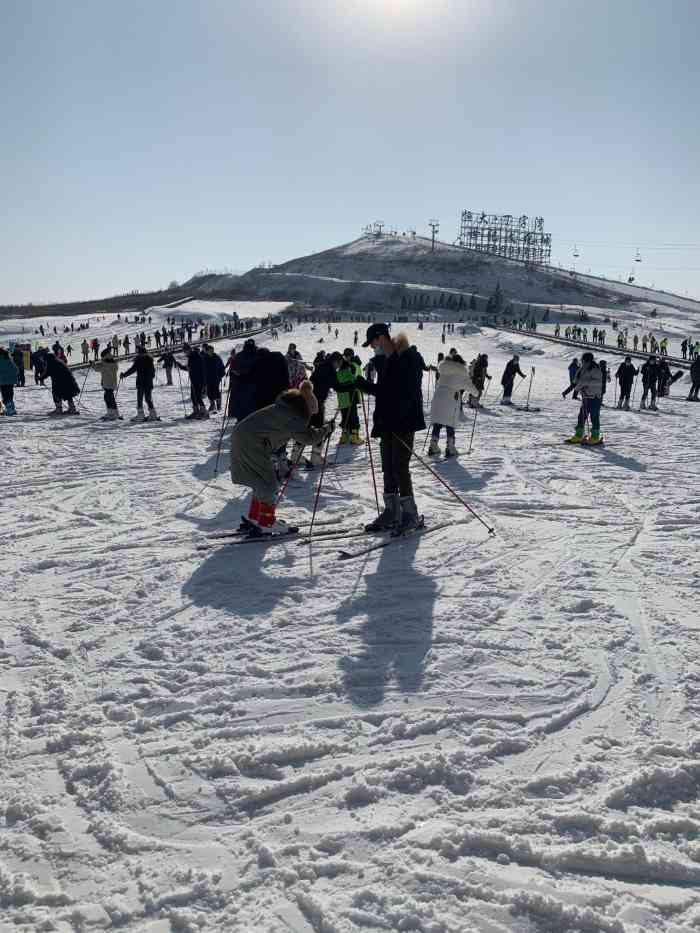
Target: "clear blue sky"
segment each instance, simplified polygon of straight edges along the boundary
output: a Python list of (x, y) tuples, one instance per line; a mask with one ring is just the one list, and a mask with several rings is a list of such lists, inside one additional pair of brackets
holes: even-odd
[[(91, 297), (136, 288), (162, 287), (206, 267), (244, 270), (264, 259), (278, 262), (356, 238), (364, 224), (376, 220), (426, 231), (429, 217), (441, 220), (441, 237), (455, 239), (461, 208), (543, 216), (554, 237), (554, 258), (570, 266), (574, 242), (578, 244), (577, 268), (618, 276), (636, 272), (638, 281), (700, 295), (699, 170), (700, 134), (698, 114), (700, 5), (697, 0), (302, 0), (120, 0), (0, 0), (0, 81), (2, 224), (0, 231), (0, 303)], [(638, 246), (644, 262), (632, 262)]]

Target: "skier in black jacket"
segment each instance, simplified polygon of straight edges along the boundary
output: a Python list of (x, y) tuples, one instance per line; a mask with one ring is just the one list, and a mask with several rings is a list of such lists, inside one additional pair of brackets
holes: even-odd
[(52, 393), (55, 409), (49, 412), (48, 415), (57, 416), (63, 414), (62, 404), (64, 400), (69, 404), (66, 413), (73, 415), (78, 414), (74, 401), (75, 397), (80, 396), (80, 390), (74, 377), (67, 365), (60, 360), (53, 354), (46, 351), (44, 358), (45, 366), (41, 378), (41, 385), (46, 378), (50, 378), (52, 383)]
[(658, 410), (656, 403), (658, 387), (659, 371), (658, 359), (653, 355), (642, 365), (641, 370), (643, 393), (640, 405), (640, 411), (647, 408), (646, 401), (648, 393), (652, 397), (648, 408), (654, 411)]
[(700, 357), (696, 357), (692, 363), (690, 369), (690, 374), (692, 381), (692, 383), (687, 400), (690, 401), (700, 401), (698, 394), (700, 390)]
[(225, 366), (222, 359), (215, 351), (213, 345), (207, 344), (204, 347), (204, 353), (203, 357), (205, 372), (207, 397), (210, 399), (209, 411), (221, 411), (221, 383), (225, 375)]
[(198, 348), (192, 346), (188, 343), (184, 343), (183, 350), (187, 359), (187, 364), (183, 365), (176, 360), (175, 362), (179, 369), (188, 371), (190, 380), (191, 398), (193, 409), (190, 414), (186, 415), (186, 419), (208, 419), (209, 415), (203, 401), (203, 397), (205, 385), (205, 370), (203, 358)]
[(149, 409), (148, 421), (154, 421), (159, 419), (153, 403), (152, 396), (153, 385), (155, 380), (155, 367), (153, 359), (147, 352), (145, 346), (138, 344), (137, 349), (137, 354), (131, 367), (125, 372), (120, 374), (120, 381), (136, 372), (137, 406), (137, 415), (131, 420), (140, 422), (146, 420), (143, 409), (144, 399)]
[(620, 389), (620, 395), (617, 408), (628, 411), (630, 407), (630, 395), (634, 380), (639, 371), (633, 364), (630, 356), (626, 356), (624, 361), (617, 369), (615, 376), (619, 383)]
[(245, 341), (242, 349), (229, 362), (229, 405), (228, 416), (240, 421), (256, 410), (255, 399), (256, 394), (253, 374), (257, 353), (254, 339), (250, 338)]
[(501, 405), (512, 405), (511, 395), (512, 395), (515, 376), (518, 375), (525, 379), (525, 374), (520, 370), (519, 361), (519, 355), (515, 354), (507, 364), (502, 375), (501, 384), (503, 388), (503, 397), (501, 401)]
[(367, 329), (364, 347), (372, 346), (374, 352), (387, 358), (376, 385), (359, 376), (355, 384), (364, 391), (377, 397), (373, 417), (372, 437), (380, 438), (380, 450), (383, 476), (385, 509), (378, 518), (367, 526), (367, 530), (385, 530), (393, 527), (398, 534), (417, 528), (421, 521), (414, 498), (410, 470), (410, 460), (413, 450), (415, 432), (425, 428), (421, 383), (422, 375), (416, 352), (410, 348), (407, 338), (402, 333), (392, 340), (387, 323), (375, 323)]
[(170, 351), (167, 351), (159, 357), (158, 362), (162, 364), (166, 374), (166, 383), (169, 387), (173, 385), (172, 372), (173, 368), (176, 364), (175, 358)]

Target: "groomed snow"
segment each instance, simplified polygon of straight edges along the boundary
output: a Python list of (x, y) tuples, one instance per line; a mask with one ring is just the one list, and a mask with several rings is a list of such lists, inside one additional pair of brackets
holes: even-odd
[[(404, 328), (432, 363), (441, 349), (489, 353), (493, 378), (468, 456), (472, 412), (458, 429), (459, 460), (430, 463), (497, 531), (493, 539), (422, 465), (413, 464), (417, 500), (429, 523), (453, 518), (455, 525), (347, 563), (338, 562), (339, 541), (197, 548), (207, 533), (235, 526), (248, 498), (226, 475), (226, 441), (217, 479), (213, 479), (221, 421), (185, 423), (180, 385), (154, 389), (161, 423), (132, 426), (133, 380), (118, 393), (126, 421), (103, 424), (99, 378), (88, 375), (81, 418), (49, 420), (50, 392), (32, 384), (16, 391), (18, 418), (0, 420), (3, 461), (3, 586), (1, 638), (0, 930), (289, 931), (320, 933), (414, 930), (430, 933), (577, 931), (588, 933), (680, 933), (700, 929), (700, 679), (697, 600), (700, 537), (696, 406), (684, 402), (686, 376), (657, 414), (603, 410), (604, 450), (580, 450), (560, 443), (574, 427), (576, 403), (563, 400), (568, 349), (525, 334), (450, 335), (443, 349), (437, 325)], [(367, 449), (342, 448), (320, 491), (320, 516), (354, 528), (374, 513)], [(531, 402), (543, 411), (527, 414), (497, 406), (499, 375), (513, 350), (535, 371)], [(321, 327), (299, 326), (290, 337), (310, 360), (318, 348), (351, 345), (355, 324), (341, 324), (337, 342)], [(292, 479), (281, 513), (308, 521), (319, 477), (304, 473)]]

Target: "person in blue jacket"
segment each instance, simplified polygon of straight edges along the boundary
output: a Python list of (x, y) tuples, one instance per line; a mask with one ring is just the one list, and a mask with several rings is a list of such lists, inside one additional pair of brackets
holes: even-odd
[(580, 369), (580, 364), (578, 358), (574, 358), (570, 364), (569, 363), (568, 371), (570, 383), (568, 388), (562, 392), (562, 395), (565, 399), (569, 393), (573, 391), (573, 398), (578, 399), (578, 394), (576, 390), (576, 381), (578, 373)]
[(12, 416), (16, 414), (14, 399), (14, 388), (18, 381), (19, 371), (6, 348), (0, 348), (0, 392), (4, 409), (4, 414)]

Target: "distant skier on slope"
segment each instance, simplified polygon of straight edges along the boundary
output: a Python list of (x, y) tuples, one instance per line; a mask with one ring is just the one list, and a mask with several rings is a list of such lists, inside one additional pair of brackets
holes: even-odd
[(644, 410), (648, 407), (646, 403), (648, 394), (650, 398), (649, 410), (658, 411), (656, 403), (657, 397), (659, 376), (660, 374), (658, 360), (655, 356), (651, 356), (642, 366), (641, 371), (643, 392), (639, 410)]
[(501, 405), (512, 405), (511, 395), (512, 395), (515, 376), (518, 375), (522, 378), (526, 378), (525, 374), (520, 370), (519, 361), (519, 355), (515, 354), (507, 364), (502, 375), (501, 384), (503, 388), (503, 397), (501, 401)]
[(635, 377), (637, 376), (639, 371), (633, 364), (630, 356), (627, 356), (617, 369), (615, 376), (619, 384), (620, 392), (617, 408), (629, 411), (630, 407), (630, 396)]
[[(578, 444), (585, 443), (597, 445), (603, 442), (600, 433), (600, 412), (602, 400), (603, 380), (603, 375), (591, 352), (585, 352), (581, 358), (581, 366), (577, 374), (575, 386), (577, 391), (581, 396), (581, 402), (575, 434), (567, 439), (567, 443)], [(588, 439), (584, 439), (584, 431), (588, 418), (591, 423), (591, 433)]]
[(690, 367), (690, 375), (692, 383), (687, 400), (690, 401), (700, 401), (698, 394), (700, 390), (700, 357), (696, 357)]

